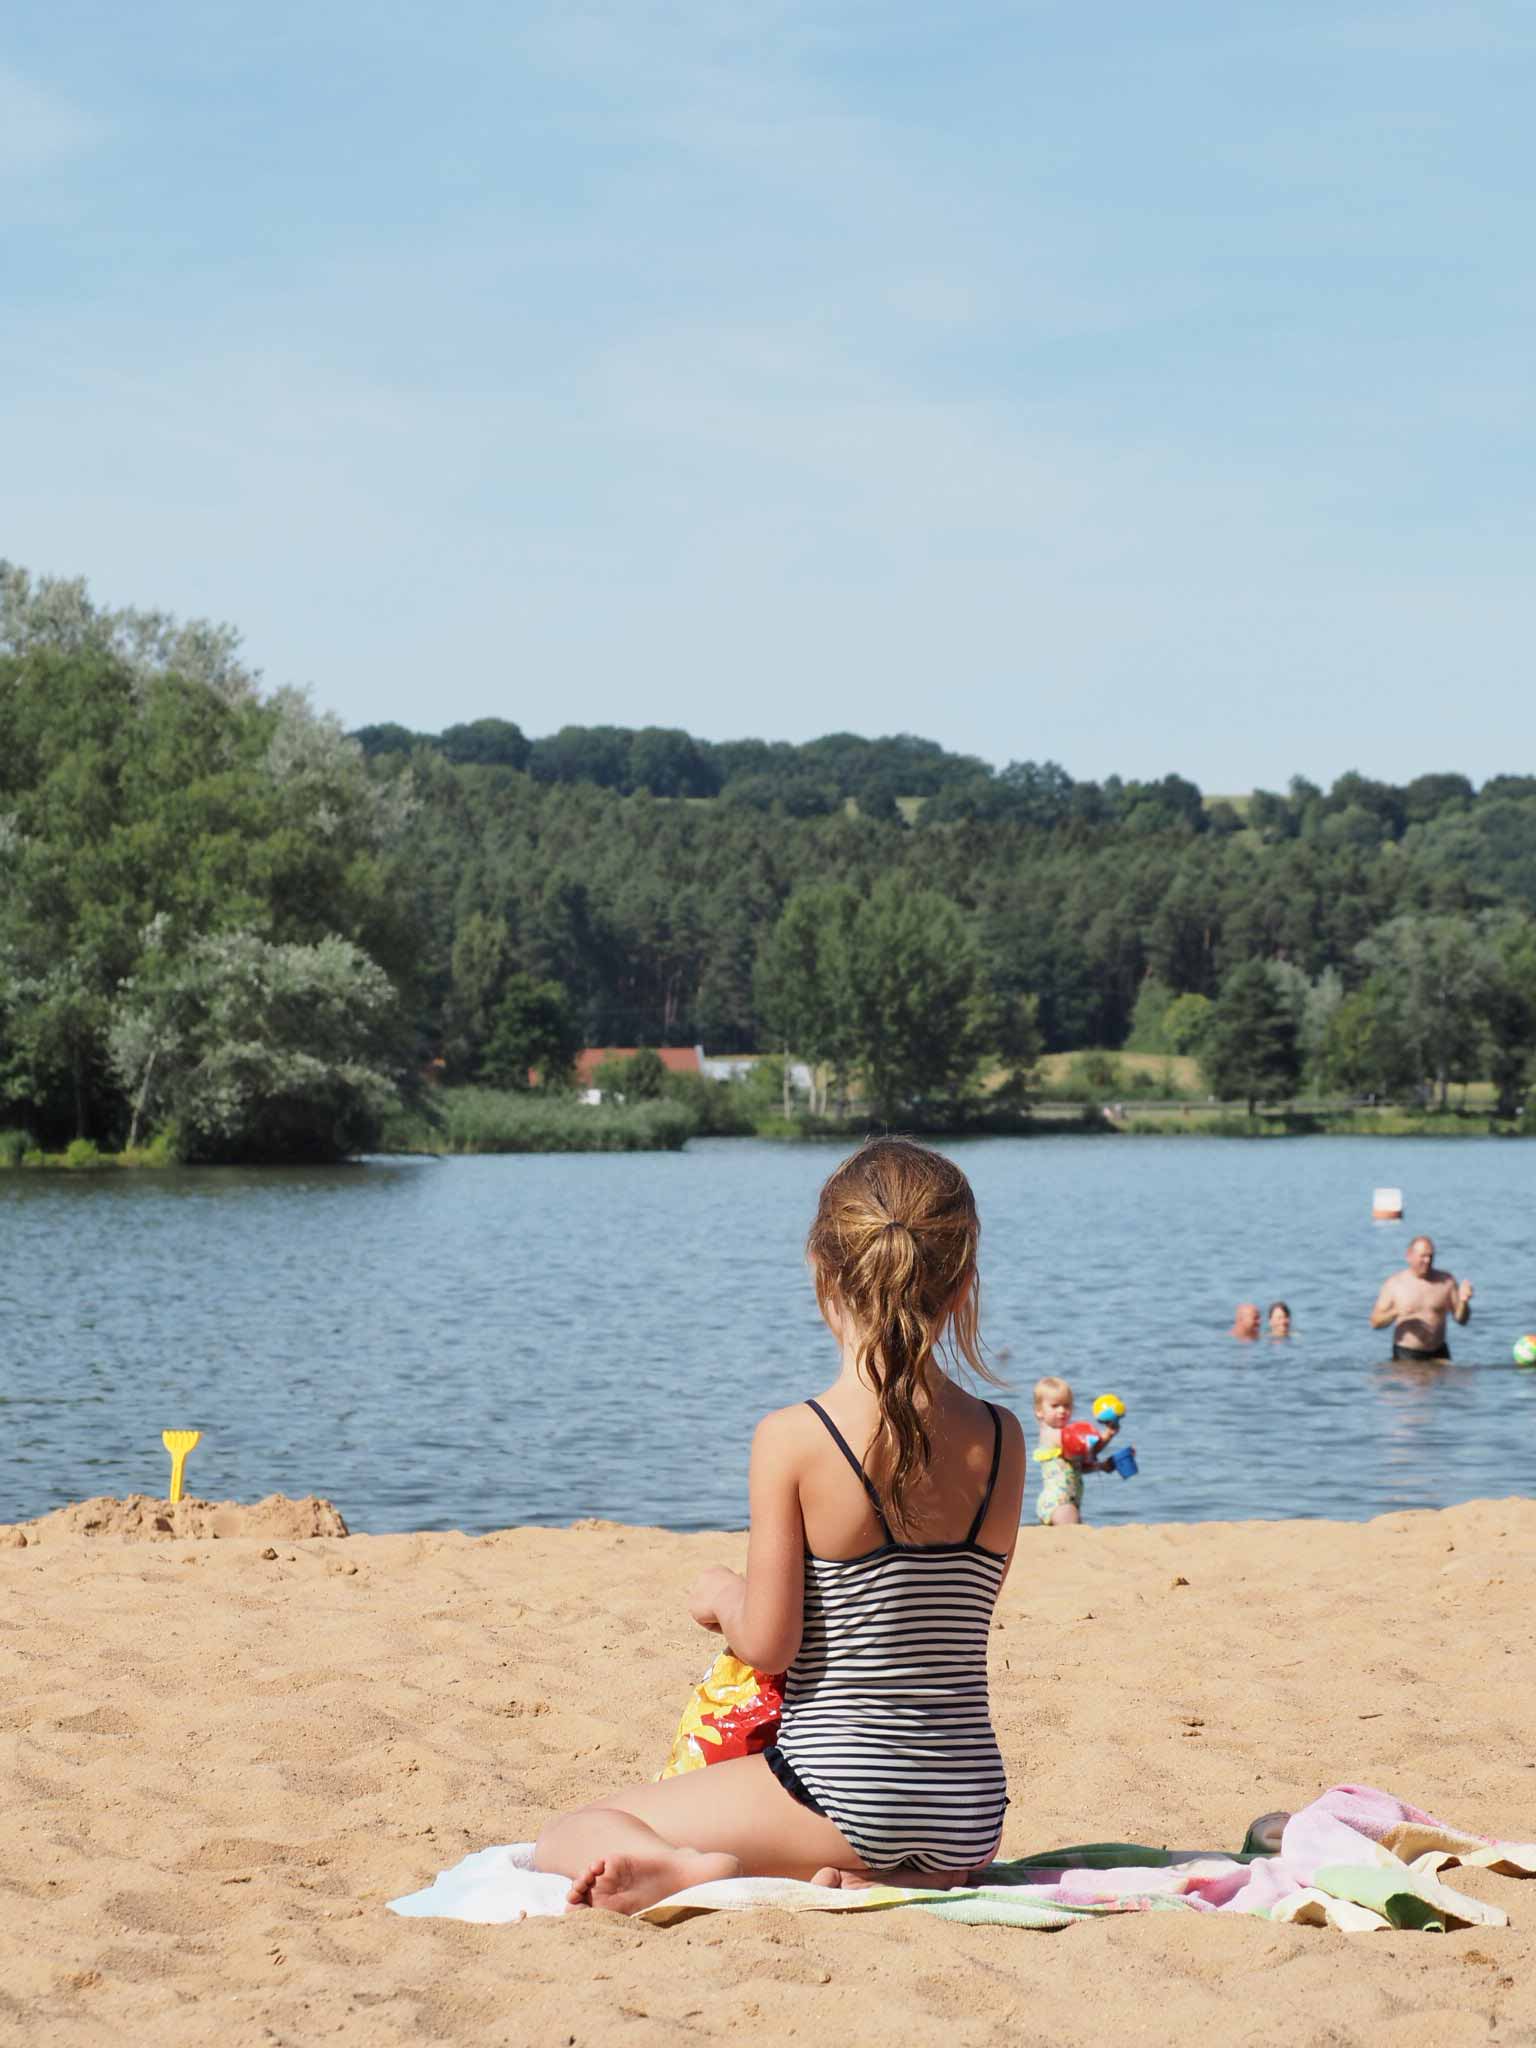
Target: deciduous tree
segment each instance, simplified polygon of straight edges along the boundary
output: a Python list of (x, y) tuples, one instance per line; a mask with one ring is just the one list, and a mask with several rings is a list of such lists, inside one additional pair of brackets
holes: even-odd
[(112, 1066), (134, 1107), (132, 1137), (145, 1122), (170, 1121), (187, 1159), (337, 1159), (373, 1144), (382, 1118), (397, 1103), (400, 1049), (397, 993), (381, 969), (349, 941), (333, 936), (311, 945), (273, 944), (247, 931), (199, 938), (173, 960), (152, 961), (144, 974), (124, 984), (114, 1002), (108, 1042)]

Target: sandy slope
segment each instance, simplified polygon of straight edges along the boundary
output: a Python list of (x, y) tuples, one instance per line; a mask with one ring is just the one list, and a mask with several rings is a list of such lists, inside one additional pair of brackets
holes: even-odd
[[(725, 2039), (1027, 2044), (1079, 2040), (1439, 2044), (1536, 2042), (1536, 1885), (1459, 1871), (1449, 1881), (1506, 1906), (1512, 1927), (1450, 1936), (1354, 1936), (1195, 1916), (1130, 1916), (1050, 1935), (946, 1925), (915, 1914), (718, 1916), (662, 1931), (595, 1914), (501, 1929), (396, 1920), (381, 1906), (473, 1847), (529, 1836), (543, 1812), (652, 1771), (709, 1645), (684, 1619), (680, 1595), (694, 1569), (718, 1555), (740, 1563), (743, 1540), (618, 1529), (273, 1540), (272, 1533), (146, 1542), (71, 1533), (54, 1522), (0, 1548), (0, 2040), (260, 2047), (317, 2042), (664, 2043)], [(1233, 1847), (1254, 1811), (1301, 1802), (1331, 1780), (1374, 1782), (1479, 1830), (1536, 1836), (1536, 1503), (1518, 1500), (1349, 1525), (1298, 1523), (1026, 1531), (995, 1635), (995, 1705), (1014, 1796), (1007, 1853), (1100, 1836)]]

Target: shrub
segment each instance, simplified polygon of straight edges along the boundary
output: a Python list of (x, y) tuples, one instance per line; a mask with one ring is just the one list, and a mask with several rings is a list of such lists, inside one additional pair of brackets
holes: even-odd
[(1045, 1089), (1046, 1093), (1059, 1099), (1092, 1104), (1128, 1093), (1126, 1076), (1120, 1062), (1113, 1054), (1101, 1049), (1090, 1049), (1072, 1054), (1065, 1076)]
[(1120, 1063), (1110, 1054), (1102, 1050), (1089, 1050), (1073, 1061), (1073, 1077), (1080, 1077), (1087, 1088), (1107, 1093), (1124, 1092), (1124, 1078)]
[(631, 1103), (660, 1099), (665, 1089), (668, 1071), (658, 1052), (651, 1047), (642, 1047), (631, 1054), (613, 1056), (599, 1063), (593, 1072), (592, 1083), (607, 1097), (617, 1095), (621, 1100)]
[(102, 1157), (96, 1144), (89, 1139), (77, 1138), (69, 1144), (62, 1157), (62, 1164), (67, 1170), (84, 1171), (97, 1170), (111, 1163)]
[(698, 1133), (708, 1135), (750, 1135), (756, 1127), (753, 1099), (748, 1095), (749, 1082), (716, 1081), (703, 1074), (670, 1072), (665, 1075), (663, 1099), (678, 1104), (688, 1112)]
[(168, 1126), (158, 1131), (143, 1145), (122, 1154), (123, 1163), (141, 1167), (162, 1168), (179, 1163), (182, 1155), (180, 1135), (175, 1126)]
[(0, 1168), (19, 1167), (32, 1146), (31, 1134), (18, 1128), (0, 1129)]
[(445, 1149), (441, 1117), (436, 1107), (415, 1103), (401, 1106), (385, 1118), (376, 1147), (381, 1153), (410, 1154), (437, 1154)]

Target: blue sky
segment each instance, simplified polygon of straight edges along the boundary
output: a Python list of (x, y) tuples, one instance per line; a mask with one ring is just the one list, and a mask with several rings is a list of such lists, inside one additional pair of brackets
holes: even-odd
[(913, 730), (994, 759), (1056, 757), (1076, 775), (1188, 773), (1214, 791), (1338, 774), (1536, 769), (1531, 230), (1536, 17), (1514, 4), (1112, 4), (638, 0), (523, 6), (31, 0), (0, 36), (0, 552), (40, 572), (88, 575), (97, 598), (235, 620), (269, 683), (304, 682), (350, 725), (391, 718), (424, 729), (491, 713), (541, 733), (567, 721), (677, 724), (711, 737)]

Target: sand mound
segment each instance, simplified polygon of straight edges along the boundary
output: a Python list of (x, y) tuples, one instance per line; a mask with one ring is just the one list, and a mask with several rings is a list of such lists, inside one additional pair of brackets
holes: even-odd
[(185, 1498), (176, 1503), (137, 1494), (122, 1498), (96, 1497), (61, 1508), (31, 1522), (0, 1529), (0, 1543), (20, 1547), (62, 1536), (110, 1537), (131, 1541), (262, 1536), (286, 1540), (349, 1535), (344, 1518), (330, 1501), (312, 1495), (297, 1500), (274, 1494), (256, 1503), (218, 1502)]

